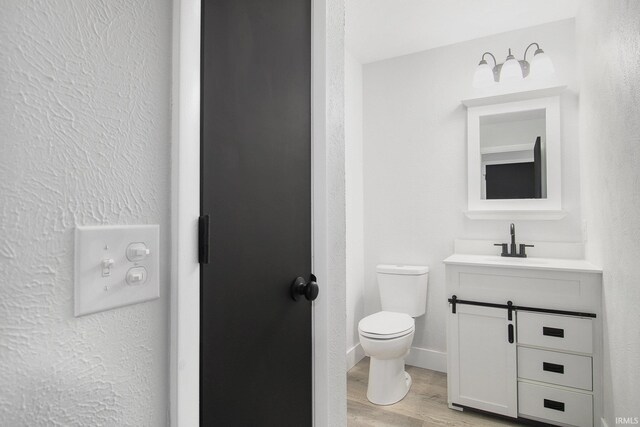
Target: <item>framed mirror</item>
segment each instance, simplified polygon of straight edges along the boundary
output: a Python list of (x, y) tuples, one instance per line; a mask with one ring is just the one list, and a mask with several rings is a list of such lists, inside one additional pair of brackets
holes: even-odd
[(491, 213), (515, 219), (514, 213), (521, 213), (520, 218), (542, 219), (546, 215), (550, 219), (561, 214), (561, 144), (559, 96), (551, 96), (510, 102), (490, 103), (486, 105), (468, 106), (468, 217), (489, 218)]

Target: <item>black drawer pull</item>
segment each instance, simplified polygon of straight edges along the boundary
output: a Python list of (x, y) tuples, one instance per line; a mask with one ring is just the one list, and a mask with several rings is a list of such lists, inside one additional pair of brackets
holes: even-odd
[(509, 343), (513, 343), (514, 341), (514, 328), (513, 324), (509, 324), (508, 327), (508, 341)]
[(543, 327), (543, 335), (548, 336), (563, 338), (564, 338), (564, 329), (548, 327)]
[(565, 406), (564, 402), (554, 401), (555, 400), (544, 399), (544, 407), (547, 408), (563, 412), (565, 411)]
[(547, 362), (543, 362), (543, 370), (545, 371), (557, 373), (562, 374), (564, 374), (564, 365), (556, 364)]

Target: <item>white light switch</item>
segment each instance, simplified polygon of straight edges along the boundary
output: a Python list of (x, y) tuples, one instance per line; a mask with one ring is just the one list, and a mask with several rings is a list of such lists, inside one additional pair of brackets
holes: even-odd
[(138, 225), (136, 226), (77, 226), (75, 233), (75, 281), (74, 285), (75, 301), (75, 315), (80, 316), (159, 298), (159, 225)]
[(145, 283), (147, 276), (146, 269), (143, 267), (133, 267), (127, 272), (126, 281), (129, 285), (141, 285)]
[(131, 243), (127, 248), (127, 258), (131, 261), (138, 261), (143, 260), (146, 256), (150, 254), (150, 251), (144, 243), (139, 242), (137, 243)]
[(102, 260), (102, 277), (106, 277), (111, 275), (111, 269), (114, 263), (114, 260), (110, 258), (106, 258)]

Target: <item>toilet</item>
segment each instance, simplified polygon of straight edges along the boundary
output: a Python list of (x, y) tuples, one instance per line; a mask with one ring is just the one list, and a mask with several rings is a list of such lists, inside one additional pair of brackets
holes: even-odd
[(360, 343), (366, 355), (370, 357), (370, 364), (367, 394), (368, 401), (378, 405), (390, 405), (403, 399), (410, 389), (412, 380), (404, 368), (405, 357), (409, 354), (414, 335), (415, 325), (414, 318), (425, 314), (428, 276), (428, 266), (390, 265), (379, 265), (376, 267), (382, 311), (375, 313), (364, 318), (358, 324)]

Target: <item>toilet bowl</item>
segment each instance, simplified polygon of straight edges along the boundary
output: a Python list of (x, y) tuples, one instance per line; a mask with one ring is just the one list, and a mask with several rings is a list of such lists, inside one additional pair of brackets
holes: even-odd
[(390, 405), (403, 399), (411, 387), (411, 377), (404, 371), (404, 361), (410, 350), (415, 331), (414, 320), (408, 314), (382, 311), (366, 317), (360, 321), (358, 327), (360, 342), (365, 354), (370, 357), (370, 368), (367, 393), (368, 400), (375, 404), (382, 405)]
[(410, 389), (412, 382), (411, 378), (404, 368), (405, 358), (409, 354), (415, 331), (414, 317), (424, 316), (426, 309), (426, 297), (428, 277), (428, 268), (424, 266), (377, 265), (377, 274), (382, 310), (364, 318), (358, 324), (360, 342), (365, 354), (370, 357), (370, 364), (367, 395), (368, 400), (377, 405), (390, 405), (403, 399)]

